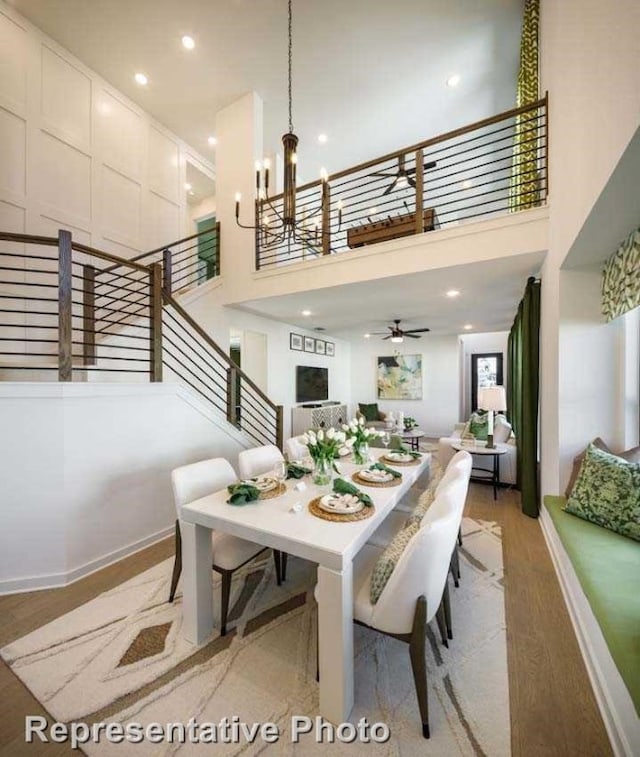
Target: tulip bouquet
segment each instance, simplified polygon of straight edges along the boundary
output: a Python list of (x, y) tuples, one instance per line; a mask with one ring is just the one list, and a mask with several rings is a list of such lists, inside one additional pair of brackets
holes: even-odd
[(330, 483), (334, 466), (334, 459), (339, 457), (339, 450), (343, 445), (352, 446), (347, 443), (346, 434), (333, 428), (325, 430), (321, 429), (310, 430), (303, 434), (301, 441), (307, 445), (310, 455), (315, 465), (313, 480), (317, 485), (325, 485)]
[(346, 440), (345, 444), (353, 448), (354, 462), (357, 464), (365, 464), (368, 460), (368, 446), (370, 441), (377, 437), (384, 435), (385, 431), (379, 431), (371, 427), (366, 427), (364, 417), (351, 420), (348, 424), (344, 424), (342, 427), (346, 436)]

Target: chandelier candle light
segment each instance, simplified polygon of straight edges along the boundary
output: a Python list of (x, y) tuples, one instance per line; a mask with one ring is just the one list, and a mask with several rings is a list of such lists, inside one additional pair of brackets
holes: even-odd
[[(248, 225), (240, 222), (240, 205), (241, 197), (239, 193), (235, 196), (235, 212), (236, 222), (241, 228), (254, 230), (260, 246), (263, 250), (277, 250), (282, 243), (286, 243), (290, 254), (292, 245), (299, 244), (313, 254), (330, 254), (331, 199), (328, 174), (325, 168), (321, 169), (320, 202), (318, 207), (303, 213), (303, 217), (299, 220), (296, 213), (297, 149), (299, 140), (294, 131), (292, 113), (292, 0), (288, 0), (288, 131), (282, 138), (284, 152), (283, 173), (283, 191), (281, 208), (276, 208), (269, 194), (269, 178), (270, 164), (268, 159), (255, 162), (256, 176), (255, 225)], [(342, 202), (338, 202), (338, 231), (342, 223)], [(275, 219), (274, 223), (267, 211), (271, 211)], [(321, 243), (319, 239), (319, 231), (321, 235)]]

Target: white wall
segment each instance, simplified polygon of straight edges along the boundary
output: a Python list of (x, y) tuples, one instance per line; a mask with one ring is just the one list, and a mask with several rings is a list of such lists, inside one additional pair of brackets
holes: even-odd
[(184, 186), (186, 157), (211, 167), (208, 162), (128, 99), (0, 0), (0, 230), (56, 236), (58, 228), (69, 228), (77, 241), (126, 257), (181, 238), (187, 214)]
[[(372, 338), (351, 342), (352, 412), (356, 410), (358, 403), (377, 402), (381, 411), (403, 411), (405, 415), (414, 417), (427, 436), (436, 437), (449, 435), (458, 419), (459, 407), (459, 360), (458, 339), (456, 335), (442, 336), (429, 334), (411, 344), (394, 345)], [(423, 400), (377, 400), (377, 357), (392, 355), (396, 353), (405, 354), (422, 354)]]
[(203, 405), (175, 385), (115, 385), (0, 383), (0, 415), (5, 433), (0, 435), (0, 497), (4, 522), (0, 534), (0, 593), (62, 585), (169, 534), (176, 516), (169, 473), (176, 466), (211, 457), (224, 456), (236, 466), (238, 452), (246, 446), (239, 434), (227, 424), (216, 419)]
[(469, 334), (460, 335), (460, 347), (462, 355), (462, 371), (460, 401), (460, 421), (468, 419), (471, 412), (471, 355), (479, 353), (503, 353), (503, 386), (507, 386), (507, 364), (508, 332), (489, 332), (485, 333)]
[[(548, 90), (550, 97), (549, 122), (550, 211), (549, 218), (549, 253), (542, 270), (541, 385), (541, 493), (556, 493), (561, 490), (560, 460), (566, 460), (574, 446), (561, 425), (567, 421), (560, 407), (560, 395), (567, 396), (570, 371), (560, 350), (559, 323), (562, 293), (560, 268), (590, 212), (640, 123), (640, 38), (636, 30), (640, 27), (640, 4), (635, 0), (613, 0), (604, 4), (598, 0), (565, 0), (541, 3), (542, 90)], [(620, 240), (630, 229), (618, 229)], [(580, 443), (584, 446), (590, 439), (583, 435)], [(604, 260), (614, 249), (602, 251)], [(611, 223), (611, 218), (602, 217), (600, 223)], [(611, 385), (606, 391), (612, 393), (617, 390)], [(582, 381), (591, 381), (586, 373)]]
[[(291, 408), (296, 405), (295, 388), (295, 369), (297, 365), (319, 366), (328, 367), (329, 399), (349, 404), (351, 400), (351, 349), (349, 343), (326, 334), (302, 330), (297, 327), (240, 310), (223, 306), (221, 300), (221, 288), (212, 283), (199, 288), (181, 299), (181, 304), (214, 339), (227, 352), (232, 331), (255, 332), (267, 335), (267, 377), (266, 393), (273, 402), (284, 406), (283, 423), (285, 440), (290, 435), (291, 421)], [(334, 342), (336, 355), (332, 357), (290, 350), (290, 332)], [(249, 368), (248, 375), (253, 378)]]

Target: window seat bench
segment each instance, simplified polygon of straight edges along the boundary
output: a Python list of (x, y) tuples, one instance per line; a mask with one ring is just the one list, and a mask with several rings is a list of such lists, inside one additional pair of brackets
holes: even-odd
[(622, 755), (639, 755), (640, 749), (640, 543), (567, 513), (562, 509), (567, 501), (564, 497), (546, 496), (541, 514), (541, 524), (559, 578), (594, 689), (615, 753)]

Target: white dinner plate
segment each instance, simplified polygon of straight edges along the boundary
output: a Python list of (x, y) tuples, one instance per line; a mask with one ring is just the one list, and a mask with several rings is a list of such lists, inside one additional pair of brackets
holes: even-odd
[(385, 458), (391, 461), (400, 462), (413, 462), (413, 456), (407, 453), (397, 452), (390, 452), (385, 454)]
[(261, 476), (254, 479), (249, 479), (245, 482), (255, 487), (261, 492), (266, 492), (271, 491), (276, 488), (278, 484), (277, 480), (271, 477)]
[(358, 476), (363, 480), (369, 481), (375, 483), (385, 483), (390, 481), (393, 479), (393, 475), (385, 471), (374, 469), (376, 470), (369, 470), (365, 469), (358, 472)]
[(358, 512), (363, 509), (364, 505), (356, 496), (347, 494), (334, 494), (324, 495), (320, 500), (319, 507), (325, 511), (340, 514), (353, 514)]

